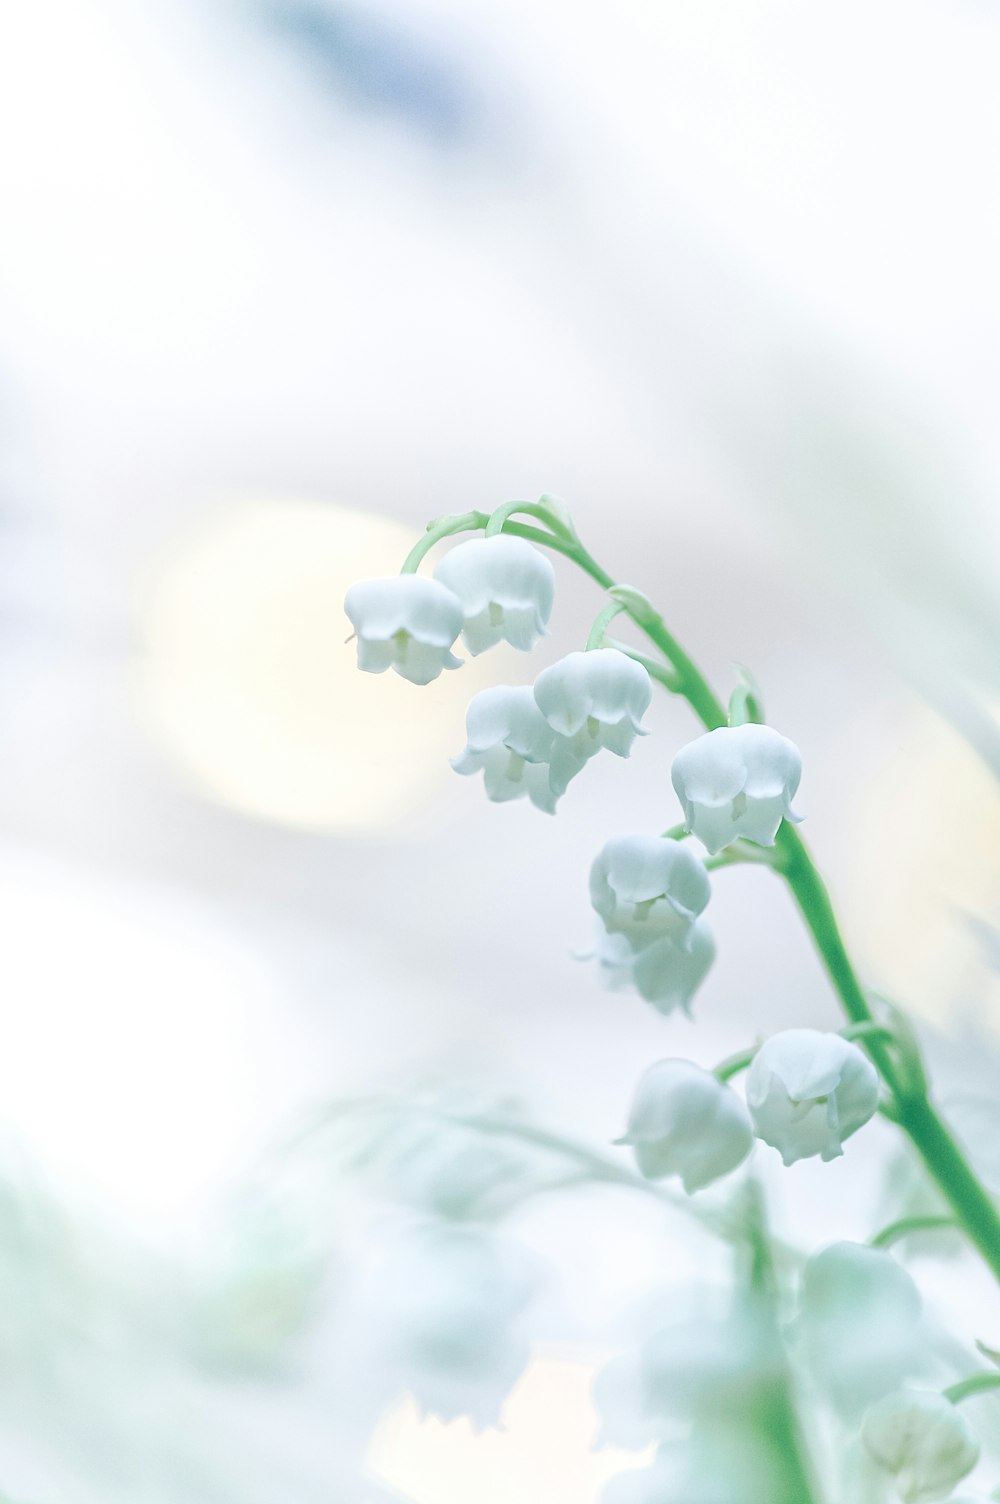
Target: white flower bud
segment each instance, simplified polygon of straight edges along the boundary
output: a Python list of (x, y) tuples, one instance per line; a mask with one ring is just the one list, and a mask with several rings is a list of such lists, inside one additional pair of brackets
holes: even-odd
[(879, 1102), (878, 1073), (863, 1052), (853, 1043), (831, 1033), (806, 1028), (786, 1030), (773, 1036), (757, 1051), (747, 1077), (746, 1096), (756, 1135), (780, 1152), (786, 1167), (803, 1158), (819, 1155), (826, 1162), (841, 1155), (843, 1142), (873, 1117)]
[(856, 1415), (874, 1400), (892, 1390), (923, 1364), (925, 1336), (921, 1320), (921, 1299), (913, 1279), (888, 1251), (846, 1241), (827, 1246), (808, 1260), (804, 1270), (798, 1312), (791, 1329), (798, 1348), (811, 1373), (844, 1416)]
[(464, 610), (463, 641), (474, 656), (504, 641), (523, 651), (530, 650), (539, 637), (545, 634), (553, 603), (555, 575), (550, 559), (523, 538), (502, 535), (463, 542), (442, 557), (434, 571), (434, 577), (457, 596)]
[(617, 837), (606, 843), (592, 865), (590, 880), (591, 903), (609, 933), (623, 933), (637, 950), (668, 936), (686, 950), (693, 949), (692, 924), (708, 903), (711, 891), (708, 876), (702, 863), (680, 843), (656, 837)]
[(861, 1433), (864, 1446), (876, 1463), (894, 1476), (895, 1487), (905, 1504), (925, 1504), (947, 1498), (961, 1479), (971, 1471), (979, 1457), (979, 1443), (960, 1411), (941, 1394), (921, 1391), (907, 1392), (899, 1391), (878, 1401), (866, 1414)]
[(552, 814), (571, 777), (584, 766), (584, 760), (574, 756), (563, 738), (557, 737), (537, 707), (531, 688), (496, 686), (475, 694), (467, 709), (467, 747), (450, 765), (463, 776), (483, 771), (485, 791), (489, 800), (500, 803), (526, 796), (540, 809)]
[(348, 589), (343, 607), (357, 634), (358, 667), (365, 672), (380, 673), (391, 667), (409, 681), (422, 686), (436, 679), (443, 669), (457, 669), (462, 663), (450, 650), (462, 626), (462, 607), (456, 596), (437, 581), (414, 573), (356, 582)]
[(711, 1073), (686, 1059), (665, 1059), (651, 1066), (638, 1081), (623, 1142), (632, 1145), (639, 1171), (650, 1180), (678, 1174), (687, 1192), (700, 1189), (732, 1171), (748, 1157), (753, 1145), (753, 1135), (746, 1109), (735, 1092)]
[(627, 757), (636, 736), (645, 734), (640, 721), (652, 698), (651, 681), (646, 670), (623, 652), (609, 648), (571, 653), (540, 673), (534, 684), (534, 693), (538, 706), (554, 731), (570, 739), (574, 753), (587, 759), (604, 747), (622, 757)]
[(711, 930), (703, 920), (696, 920), (689, 931), (690, 949), (686, 950), (672, 938), (666, 937), (636, 949), (625, 935), (600, 932), (596, 952), (604, 985), (610, 990), (632, 987), (662, 1014), (666, 1015), (678, 1009), (689, 1014), (691, 1001), (715, 960), (716, 949)]
[(782, 818), (799, 821), (791, 806), (801, 776), (801, 757), (795, 745), (770, 727), (752, 724), (714, 729), (682, 748), (675, 758), (672, 769), (672, 783), (683, 808), (687, 826), (713, 855), (740, 837), (764, 846), (772, 846)]

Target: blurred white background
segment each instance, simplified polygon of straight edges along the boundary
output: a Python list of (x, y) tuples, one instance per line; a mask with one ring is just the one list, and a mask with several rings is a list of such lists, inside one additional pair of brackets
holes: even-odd
[[(995, 1084), (1000, 833), (1000, 572), (999, 11), (988, 3), (744, 4), (253, 0), (38, 0), (0, 17), (0, 573), (4, 966), (0, 1107), (25, 1202), (44, 1193), (142, 1274), (141, 1315), (99, 1315), (107, 1371), (55, 1356), (69, 1330), (122, 1295), (117, 1275), (55, 1303), (36, 1368), (11, 1381), (0, 1486), (27, 1500), (346, 1498), (359, 1461), (345, 1426), (330, 1434), (329, 1394), (351, 1386), (317, 1323), (310, 1380), (269, 1391), (216, 1382), (175, 1356), (148, 1312), (213, 1239), (219, 1208), (275, 1137), (318, 1101), (432, 1078), (521, 1092), (544, 1119), (605, 1142), (619, 1133), (632, 1082), (657, 1055), (688, 1052), (706, 1064), (777, 1026), (836, 1017), (824, 979), (780, 892), (758, 871), (720, 873), (712, 907), (721, 956), (688, 1024), (605, 992), (571, 953), (590, 939), (586, 869), (607, 836), (674, 823), (668, 762), (694, 728), (682, 706), (661, 705), (631, 763), (589, 769), (551, 821), (527, 806), (489, 807), (476, 784), (449, 774), (471, 689), (539, 666), (497, 654), (426, 688), (356, 675), (340, 601), (354, 577), (393, 571), (429, 516), (548, 491), (564, 497), (594, 554), (658, 601), (676, 632), (724, 689), (745, 662), (765, 687), (769, 718), (803, 747), (806, 825), (868, 979), (921, 1016), (944, 1098)], [(477, 1439), (401, 1410), (381, 1420), (363, 1499), (587, 1501), (617, 1462), (589, 1452), (587, 1303), (598, 1287), (615, 1311), (657, 1270), (642, 1212), (596, 1217), (589, 1201), (576, 1220), (539, 1213), (523, 1233), (562, 1267), (565, 1289), (506, 1435)], [(868, 1233), (890, 1130), (876, 1126), (865, 1150), (832, 1167), (799, 1166), (783, 1181), (788, 1227), (807, 1243)], [(599, 598), (563, 568), (547, 659), (579, 645)], [(171, 1448), (189, 1421), (213, 1460), (191, 1493)], [(128, 1462), (123, 1440), (156, 1415), (168, 1435)], [(81, 1392), (101, 1413), (73, 1422)], [(8, 1299), (27, 1299), (12, 1263)]]

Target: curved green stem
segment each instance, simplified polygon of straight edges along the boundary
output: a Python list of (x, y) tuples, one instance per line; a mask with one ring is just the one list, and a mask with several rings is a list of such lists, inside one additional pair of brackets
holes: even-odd
[[(915, 1147), (972, 1242), (1000, 1281), (1000, 1214), (929, 1099), (919, 1070), (911, 1069), (893, 1043), (872, 1032), (863, 1036), (863, 1044), (894, 1098), (894, 1116)], [(785, 821), (778, 832), (772, 865), (783, 877), (802, 916), (850, 1024), (878, 1025), (844, 943), (826, 887), (806, 846), (795, 827)], [(671, 664), (676, 674), (675, 692), (685, 697), (707, 730), (727, 725), (727, 712), (696, 665), (673, 636), (660, 615), (639, 591), (617, 584), (575, 537), (557, 537), (532, 527), (507, 521), (502, 528), (550, 547), (572, 560), (625, 608), (632, 619)]]
[(612, 621), (627, 609), (622, 603), (613, 602), (599, 613), (590, 630), (585, 647), (585, 651), (592, 651), (604, 647), (606, 630)]
[(901, 1218), (889, 1224), (869, 1239), (869, 1246), (873, 1248), (887, 1248), (908, 1235), (915, 1232), (937, 1230), (956, 1227), (956, 1220), (953, 1216), (931, 1215)]
[(968, 1397), (990, 1390), (1000, 1388), (1000, 1373), (994, 1372), (984, 1372), (969, 1377), (950, 1386), (942, 1391), (943, 1397), (947, 1399), (953, 1404), (958, 1404)]
[(746, 1069), (751, 1065), (760, 1047), (759, 1044), (729, 1056), (717, 1065), (712, 1072), (720, 1081), (725, 1082)]
[(454, 514), (437, 520), (429, 524), (424, 534), (412, 548), (401, 566), (400, 574), (415, 573), (426, 553), (444, 538), (461, 532), (482, 530), (487, 525), (488, 519), (487, 514), (477, 511), (471, 511), (464, 514)]

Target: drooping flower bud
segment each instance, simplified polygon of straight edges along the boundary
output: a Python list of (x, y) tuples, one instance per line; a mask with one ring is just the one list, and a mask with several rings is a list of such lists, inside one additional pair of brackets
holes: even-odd
[(436, 580), (414, 574), (356, 581), (347, 591), (343, 607), (357, 634), (358, 667), (365, 672), (380, 673), (390, 668), (414, 684), (423, 685), (435, 680), (444, 669), (460, 668), (461, 661), (450, 652), (462, 625), (462, 606), (453, 593)]
[(753, 1134), (747, 1112), (737, 1093), (711, 1073), (686, 1059), (666, 1059), (652, 1065), (638, 1081), (623, 1142), (631, 1144), (639, 1170), (649, 1180), (679, 1175), (687, 1192), (700, 1189), (732, 1171), (746, 1159), (753, 1146)]
[(672, 938), (666, 937), (636, 948), (626, 935), (600, 932), (596, 953), (604, 984), (610, 991), (632, 987), (662, 1014), (666, 1015), (678, 1009), (689, 1014), (691, 1000), (713, 964), (716, 949), (711, 930), (703, 920), (696, 920), (689, 931), (690, 949), (686, 950)]
[(555, 574), (550, 559), (526, 540), (515, 536), (500, 535), (463, 542), (442, 557), (433, 575), (460, 600), (464, 615), (462, 640), (474, 656), (504, 641), (523, 651), (530, 650), (545, 630), (553, 606)]
[(627, 757), (636, 736), (645, 734), (641, 721), (653, 695), (648, 671), (624, 653), (611, 647), (571, 653), (540, 673), (534, 684), (534, 695), (539, 708), (554, 731), (570, 740), (575, 754), (588, 759), (604, 747), (622, 757)]
[(746, 1088), (747, 1102), (756, 1135), (780, 1152), (786, 1167), (803, 1158), (819, 1155), (826, 1162), (841, 1155), (844, 1141), (872, 1118), (878, 1107), (879, 1083), (875, 1068), (857, 1045), (834, 1034), (811, 1029), (789, 1029), (772, 1036), (758, 1051), (748, 1073)]
[(673, 761), (672, 782), (684, 811), (687, 826), (713, 855), (740, 837), (764, 846), (773, 846), (782, 817), (797, 822), (799, 818), (790, 806), (801, 776), (801, 756), (793, 743), (768, 726), (751, 723), (709, 731), (681, 749)]
[(809, 1258), (803, 1274), (798, 1313), (790, 1330), (808, 1370), (844, 1416), (856, 1416), (874, 1400), (894, 1389), (923, 1365), (925, 1337), (921, 1320), (921, 1299), (913, 1279), (888, 1251), (850, 1242), (836, 1242)]
[(573, 775), (584, 766), (584, 760), (574, 756), (566, 741), (555, 734), (539, 711), (530, 686), (496, 686), (475, 694), (467, 709), (467, 747), (450, 765), (463, 776), (483, 771), (485, 791), (489, 800), (500, 803), (526, 796), (540, 809), (552, 814)]
[(941, 1394), (925, 1391), (901, 1391), (884, 1397), (871, 1407), (862, 1424), (862, 1441), (868, 1453), (881, 1468), (893, 1475), (896, 1489), (904, 1504), (925, 1504), (947, 1498), (956, 1486), (974, 1467), (979, 1457), (979, 1443), (961, 1412)]
[(606, 843), (592, 865), (590, 877), (590, 900), (608, 932), (624, 934), (636, 950), (667, 936), (689, 951), (693, 946), (692, 926), (709, 901), (711, 888), (704, 866), (690, 851), (677, 842), (654, 837), (635, 836), (614, 838)]

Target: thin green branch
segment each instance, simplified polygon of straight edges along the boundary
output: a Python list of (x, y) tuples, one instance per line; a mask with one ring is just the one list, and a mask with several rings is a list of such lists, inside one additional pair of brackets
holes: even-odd
[(1000, 1372), (983, 1372), (969, 1377), (950, 1386), (942, 1391), (944, 1397), (954, 1404), (958, 1404), (969, 1397), (990, 1390), (1000, 1388)]
[(887, 1225), (869, 1239), (869, 1246), (873, 1248), (887, 1248), (913, 1233), (951, 1228), (957, 1227), (956, 1219), (952, 1216), (942, 1215), (919, 1215), (899, 1219)]
[[(873, 1033), (862, 1041), (894, 1100), (896, 1117), (953, 1209), (967, 1235), (1000, 1280), (1000, 1214), (929, 1099), (920, 1075), (894, 1053), (892, 1044)], [(778, 831), (773, 865), (786, 882), (807, 927), (850, 1024), (877, 1024), (842, 938), (826, 886), (802, 838), (787, 821)], [(550, 547), (571, 559), (615, 599), (624, 603), (631, 618), (674, 668), (677, 678), (676, 689), (688, 702), (707, 730), (727, 725), (727, 712), (698, 668), (670, 632), (661, 616), (638, 590), (617, 584), (576, 538), (557, 537), (518, 523), (504, 522), (503, 529)]]

